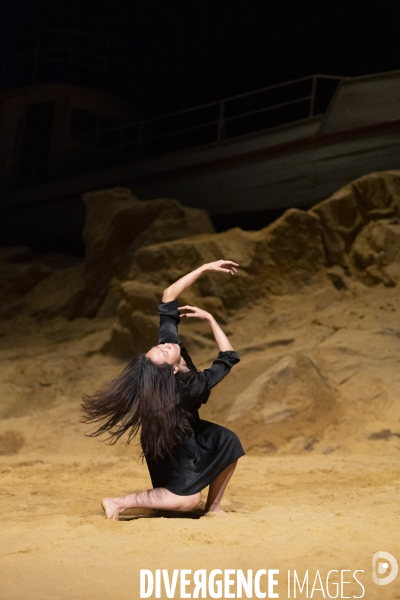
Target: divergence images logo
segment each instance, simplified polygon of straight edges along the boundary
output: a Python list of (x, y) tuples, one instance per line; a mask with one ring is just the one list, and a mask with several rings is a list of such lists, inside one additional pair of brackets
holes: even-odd
[[(398, 573), (398, 565), (397, 561), (394, 556), (387, 552), (380, 551), (373, 554), (372, 565), (372, 577), (375, 584), (380, 585), (386, 585), (390, 583), (394, 580)], [(389, 574), (384, 577), (378, 577), (388, 572), (389, 564), (391, 568)]]

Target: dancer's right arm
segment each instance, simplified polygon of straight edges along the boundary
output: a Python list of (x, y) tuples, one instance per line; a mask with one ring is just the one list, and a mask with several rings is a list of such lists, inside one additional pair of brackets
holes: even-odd
[(208, 271), (213, 271), (227, 273), (233, 275), (237, 272), (236, 267), (240, 265), (232, 261), (220, 260), (204, 264), (181, 278), (164, 290), (162, 298), (162, 302), (168, 302), (174, 300), (185, 290), (189, 287), (204, 273)]
[(194, 396), (202, 396), (207, 390), (211, 390), (218, 383), (229, 373), (232, 367), (240, 361), (240, 357), (234, 349), (223, 331), (211, 314), (197, 307), (191, 306), (178, 307), (182, 318), (199, 318), (207, 321), (211, 328), (216, 342), (219, 349), (218, 357), (214, 360), (212, 365), (197, 375), (191, 391)]
[(233, 348), (226, 335), (221, 328), (213, 316), (209, 313), (197, 307), (193, 306), (185, 305), (187, 306), (178, 307), (178, 309), (182, 318), (198, 318), (207, 321), (210, 326), (216, 342), (220, 352), (233, 351)]

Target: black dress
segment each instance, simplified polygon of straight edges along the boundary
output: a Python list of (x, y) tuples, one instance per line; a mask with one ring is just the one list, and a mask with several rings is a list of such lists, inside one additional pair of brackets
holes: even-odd
[(230, 464), (245, 454), (241, 444), (235, 433), (226, 428), (216, 424), (199, 418), (198, 409), (207, 402), (211, 389), (225, 377), (240, 359), (235, 351), (219, 352), (218, 356), (210, 367), (202, 372), (197, 371), (186, 349), (179, 340), (177, 330), (180, 318), (177, 308), (179, 302), (175, 301), (163, 302), (158, 305), (160, 317), (159, 343), (178, 343), (181, 348), (181, 354), (189, 368), (194, 374), (190, 381), (188, 393), (182, 399), (186, 409), (193, 415), (192, 425), (194, 434), (175, 449), (172, 456), (164, 459), (151, 460), (146, 458), (153, 488), (163, 487), (175, 494), (186, 496), (196, 494), (206, 487)]

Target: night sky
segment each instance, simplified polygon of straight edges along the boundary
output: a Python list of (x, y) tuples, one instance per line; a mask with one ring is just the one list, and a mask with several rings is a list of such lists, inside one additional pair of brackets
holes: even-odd
[(49, 28), (70, 28), (98, 34), (128, 45), (127, 59), (134, 62), (137, 81), (136, 110), (139, 116), (159, 114), (199, 104), (316, 72), (335, 75), (352, 76), (400, 68), (400, 0), (195, 0), (3, 0), (0, 31), (2, 37)]

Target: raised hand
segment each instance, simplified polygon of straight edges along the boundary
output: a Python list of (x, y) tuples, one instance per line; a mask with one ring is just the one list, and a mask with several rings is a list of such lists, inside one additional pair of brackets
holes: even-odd
[(162, 300), (164, 302), (175, 300), (183, 291), (189, 287), (203, 274), (208, 271), (212, 271), (225, 273), (233, 275), (237, 272), (238, 263), (232, 261), (222, 260), (216, 261), (204, 264), (193, 271), (185, 275), (165, 289), (163, 293)]
[(210, 319), (211, 315), (207, 312), (195, 306), (194, 306), (184, 305), (186, 306), (178, 307), (178, 311), (185, 311), (182, 313), (180, 312), (180, 317), (193, 318), (206, 319)]
[(178, 307), (178, 310), (184, 312), (180, 312), (180, 316), (186, 318), (197, 318), (205, 320), (209, 323), (216, 342), (220, 351), (223, 352), (228, 351), (232, 351), (233, 348), (227, 337), (212, 315), (209, 313), (195, 306), (184, 305), (186, 306)]
[(211, 262), (204, 265), (205, 270), (214, 271), (227, 273), (233, 275), (237, 272), (236, 268), (240, 265), (232, 261), (222, 260)]

